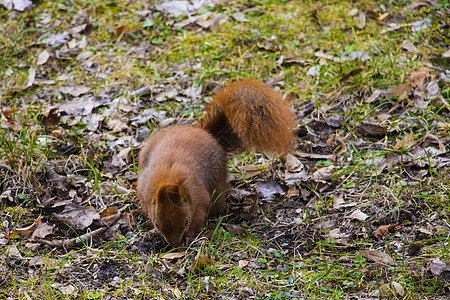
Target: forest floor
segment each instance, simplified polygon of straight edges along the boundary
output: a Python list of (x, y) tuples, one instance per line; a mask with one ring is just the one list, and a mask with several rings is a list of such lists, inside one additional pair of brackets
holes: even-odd
[[(198, 1), (80, 1), (36, 1), (28, 8), (25, 0), (0, 1), (0, 299), (381, 299), (447, 299), (450, 289), (450, 71), (449, 2), (429, 0), (367, 1)], [(268, 83), (291, 101), (298, 119), (297, 143), (293, 152), (275, 159), (256, 153), (244, 153), (229, 161), (232, 189), (229, 199), (231, 213), (218, 220), (211, 220), (189, 247), (171, 248), (152, 229), (136, 200), (137, 155), (146, 136), (159, 128), (198, 121), (212, 94), (227, 83), (249, 77)]]

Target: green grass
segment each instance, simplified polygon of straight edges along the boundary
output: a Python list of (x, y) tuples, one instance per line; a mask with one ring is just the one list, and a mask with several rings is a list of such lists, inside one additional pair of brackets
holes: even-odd
[[(31, 224), (41, 213), (46, 223), (55, 224), (54, 238), (73, 237), (74, 231), (54, 221), (43, 201), (76, 197), (84, 206), (128, 208), (131, 227), (124, 231), (113, 231), (110, 238), (89, 241), (70, 250), (41, 245), (38, 250), (31, 250), (28, 236), (0, 243), (0, 298), (27, 299), (99, 299), (148, 298), (215, 299), (239, 297), (257, 299), (343, 299), (366, 296), (394, 280), (404, 288), (403, 296), (390, 287), (385, 289), (387, 299), (412, 299), (445, 297), (450, 289), (442, 276), (436, 276), (429, 271), (434, 257), (446, 262), (449, 258), (448, 233), (450, 206), (450, 181), (448, 165), (434, 166), (432, 157), (420, 157), (415, 168), (405, 159), (418, 145), (440, 147), (427, 139), (434, 137), (448, 147), (449, 129), (438, 124), (449, 123), (449, 110), (433, 102), (425, 108), (414, 108), (411, 99), (383, 95), (369, 104), (367, 100), (374, 90), (387, 91), (407, 81), (410, 74), (425, 64), (433, 64), (428, 80), (437, 73), (449, 69), (448, 58), (441, 57), (450, 41), (442, 16), (448, 15), (449, 4), (440, 0), (437, 7), (425, 6), (406, 12), (405, 7), (413, 1), (361, 1), (357, 2), (293, 1), (235, 1), (232, 6), (226, 1), (201, 10), (228, 18), (215, 29), (202, 29), (195, 25), (176, 27), (185, 17), (170, 17), (154, 8), (158, 1), (130, 2), (116, 1), (38, 1), (32, 10), (17, 13), (0, 7), (0, 108), (3, 114), (0, 129), (0, 233), (5, 234)], [(300, 197), (280, 197), (269, 203), (262, 203), (250, 221), (229, 216), (219, 223), (211, 222), (212, 239), (200, 238), (187, 249), (171, 249), (144, 229), (145, 217), (134, 210), (138, 209), (133, 190), (137, 175), (135, 144), (127, 140), (112, 150), (111, 143), (125, 137), (136, 137), (146, 125), (152, 133), (166, 117), (189, 123), (201, 117), (204, 104), (218, 87), (245, 76), (267, 81), (283, 93), (294, 92), (297, 98), (293, 107), (299, 116), (313, 102), (317, 107), (299, 121), (298, 152), (337, 155), (337, 160), (300, 159), (310, 172), (331, 165), (338, 167), (326, 184), (299, 183)], [(52, 106), (71, 101), (74, 97), (60, 92), (60, 86), (80, 84), (90, 88), (89, 96), (108, 101), (92, 111), (99, 115), (112, 107), (111, 102), (118, 97), (132, 107), (107, 117), (96, 132), (89, 131), (86, 119), (71, 123), (75, 116), (64, 116), (57, 127), (43, 127), (39, 118)], [(233, 187), (248, 190), (257, 198), (255, 180), (278, 180), (283, 176), (283, 160), (268, 160), (257, 154), (244, 153), (229, 163)], [(66, 32), (85, 23), (93, 24), (90, 33), (73, 34), (69, 39), (76, 46), (47, 46), (39, 42), (49, 35)], [(132, 156), (124, 171), (115, 173), (109, 169), (113, 156), (131, 144)], [(387, 133), (379, 137), (360, 137), (357, 129), (365, 121), (379, 121)], [(396, 259), (397, 265), (390, 266), (371, 261), (364, 256), (366, 249), (383, 251)], [(372, 235), (373, 227), (400, 222), (402, 229), (378, 242)], [(413, 33), (410, 25), (382, 34), (388, 23), (407, 24), (428, 18), (432, 21), (427, 28)], [(338, 129), (315, 127), (311, 119), (325, 120), (331, 114), (342, 116), (344, 125)], [(129, 120), (151, 107), (164, 118), (153, 117), (145, 125), (133, 126)], [(390, 155), (399, 155), (401, 163), (376, 175), (378, 161)], [(49, 167), (68, 180), (66, 191), (47, 178)], [(199, 253), (213, 261), (195, 274), (189, 270)], [(346, 217), (357, 207), (372, 217), (366, 222), (351, 220)], [(395, 145), (412, 132), (416, 146), (409, 149), (395, 149)], [(117, 118), (127, 123), (127, 129), (113, 133), (107, 122)], [(450, 101), (450, 83), (440, 79), (438, 83), (443, 100)], [(365, 51), (371, 58), (366, 61), (342, 59), (356, 51)], [(348, 16), (354, 7), (367, 14), (364, 28), (359, 28), (358, 16)], [(326, 142), (333, 135), (344, 143), (331, 150), (317, 144)], [(263, 168), (260, 174), (249, 176), (240, 167), (252, 165)], [(10, 245), (16, 245), (24, 259), (14, 259), (6, 254)], [(333, 203), (340, 194), (344, 196), (348, 208), (334, 210)], [(52, 54), (44, 65), (37, 65), (37, 57), (45, 48)], [(160, 102), (155, 100), (159, 93), (176, 91), (176, 97)], [(419, 243), (422, 248), (417, 256), (406, 255), (411, 243)], [(406, 52), (401, 46), (404, 41), (411, 41), (420, 52)], [(163, 259), (163, 253), (185, 251), (185, 255), (175, 259)], [(330, 239), (330, 232), (337, 228), (348, 236), (343, 239)], [(237, 22), (230, 16), (242, 11), (250, 22)], [(133, 191), (125, 194), (103, 186), (109, 183)], [(87, 50), (92, 52), (87, 63), (78, 61), (76, 56)], [(151, 92), (135, 97), (132, 92), (143, 87), (152, 87)], [(34, 84), (28, 87), (30, 68), (37, 70)], [(200, 97), (194, 98), (188, 89), (201, 87)], [(312, 66), (321, 67), (317, 76), (307, 76)], [(76, 290), (64, 295), (64, 288), (71, 284)], [(29, 262), (40, 256), (44, 263), (33, 265)], [(41, 84), (41, 80), (56, 80), (56, 85)], [(385, 11), (389, 13), (387, 21), (379, 20)], [(149, 9), (149, 17), (138, 16)]]

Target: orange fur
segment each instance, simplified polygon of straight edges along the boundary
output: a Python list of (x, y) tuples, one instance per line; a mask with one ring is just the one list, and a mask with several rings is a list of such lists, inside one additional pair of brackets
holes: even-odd
[(226, 194), (230, 186), (227, 180), (226, 151), (247, 149), (258, 150), (268, 153), (281, 153), (290, 149), (294, 140), (293, 129), (295, 125), (295, 117), (286, 101), (267, 84), (248, 79), (233, 83), (220, 90), (209, 105), (205, 116), (197, 126), (179, 125), (153, 133), (147, 140), (139, 156), (140, 173), (138, 180), (138, 197), (143, 210), (168, 243), (174, 246), (182, 244), (204, 226), (208, 212), (213, 218), (227, 211)]

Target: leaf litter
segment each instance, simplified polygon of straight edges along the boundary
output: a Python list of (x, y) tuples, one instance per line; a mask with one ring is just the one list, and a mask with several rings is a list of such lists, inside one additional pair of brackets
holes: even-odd
[[(435, 169), (446, 168), (450, 165), (448, 127), (441, 121), (437, 135), (419, 134), (407, 116), (414, 108), (425, 109), (432, 106), (440, 117), (450, 109), (442, 95), (445, 84), (439, 72), (423, 67), (411, 72), (405, 82), (364, 93), (362, 97), (347, 99), (339, 95), (324, 99), (321, 107), (305, 105), (301, 121), (298, 150), (268, 167), (267, 159), (255, 154), (256, 164), (247, 164), (235, 161), (231, 167), (242, 174), (232, 178), (233, 190), (230, 197), (232, 215), (221, 228), (234, 236), (250, 233), (259, 237), (261, 252), (272, 253), (282, 245), (285, 257), (317, 251), (310, 242), (331, 237), (342, 250), (355, 254), (361, 254), (371, 262), (393, 266), (400, 264), (403, 249), (386, 244), (386, 239), (391, 238), (400, 245), (405, 240), (420, 240), (422, 235), (435, 238), (444, 237), (449, 227), (438, 218), (431, 221), (437, 230), (430, 231), (424, 227), (427, 222), (422, 219), (424, 206), (414, 204), (417, 196), (428, 197), (417, 188), (420, 184), (434, 185), (426, 177)], [(59, 70), (58, 87), (45, 87), (48, 96), (58, 100), (54, 107), (45, 102), (44, 113), (38, 117), (40, 124), (35, 123), (23, 112), (2, 107), (2, 128), (17, 132), (25, 125), (22, 120), (42, 127), (42, 138), (49, 133), (58, 139), (44, 145), (65, 157), (45, 162), (47, 167), (37, 167), (29, 181), (25, 169), (11, 171), (5, 158), (1, 159), (3, 173), (12, 175), (1, 179), (1, 202), (18, 205), (20, 192), (16, 185), (34, 191), (35, 203), (42, 213), (28, 226), (18, 228), (10, 223), (2, 227), (2, 240), (20, 240), (40, 243), (38, 247), (29, 245), (35, 255), (61, 248), (70, 251), (89, 244), (92, 250), (118, 236), (129, 236), (126, 245), (131, 253), (147, 254), (163, 252), (166, 246), (154, 231), (145, 232), (139, 231), (146, 219), (127, 207), (136, 205), (132, 197), (136, 175), (132, 165), (143, 139), (149, 134), (148, 125), (162, 128), (174, 123), (191, 121), (179, 114), (157, 108), (158, 104), (167, 104), (173, 100), (185, 108), (198, 103), (206, 91), (191, 84), (192, 79), (182, 69), (196, 67), (195, 63), (172, 67), (174, 77), (128, 89), (129, 98), (120, 96), (117, 87), (127, 86), (124, 82), (114, 82), (100, 94), (86, 81), (78, 83), (60, 66), (54, 64), (53, 59), (79, 61), (88, 72), (100, 72), (98, 79), (109, 78), (106, 70), (99, 68), (95, 50), (85, 50), (93, 24), (74, 24), (65, 32), (43, 34), (38, 42), (43, 47), (36, 56), (36, 67), (29, 67), (26, 85), (15, 86), (15, 91), (31, 90), (43, 77), (43, 66)], [(237, 11), (228, 17), (201, 12), (205, 6), (214, 7), (214, 2), (167, 1), (154, 9), (165, 15), (182, 18), (174, 27), (188, 27), (194, 24), (203, 30), (228, 22), (249, 23), (245, 13)], [(153, 267), (147, 270), (155, 283), (162, 283), (161, 277), (174, 275), (173, 282), (183, 285), (187, 270), (198, 275), (216, 263), (210, 257), (183, 251), (165, 254), (152, 261)], [(318, 61), (305, 61), (308, 66), (306, 76), (317, 77), (326, 69), (327, 60), (339, 63), (353, 61), (363, 63), (372, 60), (374, 55), (366, 51), (349, 51), (340, 55), (315, 52)], [(119, 287), (122, 275), (130, 277), (134, 271), (130, 266), (99, 260), (92, 268), (95, 285), (104, 281)], [(364, 164), (376, 167), (363, 174), (340, 174), (339, 170), (357, 163), (351, 152), (333, 152), (340, 146), (346, 150), (372, 147), (379, 150), (376, 157), (365, 157)], [(367, 120), (351, 123), (344, 113), (347, 103), (378, 103), (385, 100), (390, 101), (389, 111), (380, 106)], [(230, 260), (241, 268), (254, 270), (272, 266), (273, 262), (263, 263), (245, 253)], [(415, 33), (430, 26), (429, 18), (413, 22), (387, 25), (389, 31), (396, 31), (406, 27)], [(400, 169), (405, 191), (402, 195), (393, 195), (389, 188), (389, 175)], [(424, 259), (430, 264), (427, 270), (436, 275), (448, 272), (448, 265), (438, 259)], [(355, 17), (360, 30), (365, 28), (373, 11), (352, 11), (349, 15)], [(371, 175), (383, 186), (374, 199), (363, 189)], [(54, 287), (66, 295), (77, 295), (83, 286), (55, 282)], [(257, 42), (256, 47), (268, 51), (278, 51), (280, 46), (277, 40), (270, 37)], [(402, 284), (393, 281), (378, 288), (380, 293), (404, 294)], [(10, 244), (4, 254), (12, 260), (23, 261), (24, 257), (18, 247)], [(375, 249), (356, 250), (366, 232), (372, 232), (371, 243)], [(363, 72), (365, 68), (357, 68), (343, 75), (347, 81)], [(416, 53), (415, 45), (408, 40), (401, 45), (406, 52)], [(331, 199), (331, 205), (318, 209), (319, 214), (310, 216), (310, 211)], [(379, 22), (387, 22), (391, 14), (387, 11), (377, 14)], [(350, 123), (356, 134), (340, 132), (342, 125)], [(168, 293), (180, 297), (184, 290), (167, 286)], [(109, 184), (96, 184), (98, 176), (106, 180), (124, 178)], [(412, 10), (431, 4), (426, 0), (404, 9)], [(139, 13), (148, 20), (153, 13), (153, 8)], [(131, 28), (122, 28), (116, 35), (133, 34)], [(191, 265), (183, 266), (183, 258), (194, 258)], [(400, 197), (406, 202), (403, 208), (396, 207)], [(202, 245), (204, 234), (192, 246)], [(36, 255), (33, 265), (44, 264)], [(51, 22), (43, 19), (40, 25), (49, 27)], [(222, 270), (231, 269), (233, 265), (224, 264)], [(153, 22), (146, 22), (146, 27), (153, 27)], [(149, 102), (157, 105), (150, 108), (146, 106)], [(94, 160), (95, 155), (103, 158)]]

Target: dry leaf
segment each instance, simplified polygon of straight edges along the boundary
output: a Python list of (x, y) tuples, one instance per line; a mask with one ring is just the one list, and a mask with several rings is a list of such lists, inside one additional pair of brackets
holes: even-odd
[(33, 240), (38, 239), (42, 239), (49, 235), (53, 233), (53, 229), (54, 225), (51, 225), (47, 223), (42, 223), (37, 225), (30, 239)]
[(40, 53), (37, 60), (37, 65), (41, 65), (46, 63), (48, 60), (50, 56), (49, 51), (46, 49)]
[(243, 268), (247, 266), (249, 263), (249, 261), (245, 260), (239, 260), (238, 262), (238, 266), (239, 268)]
[(96, 210), (91, 208), (87, 209), (75, 203), (70, 203), (65, 206), (64, 211), (58, 214), (54, 214), (52, 215), (61, 222), (65, 223), (69, 226), (73, 227), (73, 228), (82, 230), (88, 227), (92, 224), (94, 220), (100, 220), (100, 215)]
[(22, 255), (21, 254), (16, 245), (10, 245), (6, 250), (6, 255), (8, 258), (15, 259), (23, 259)]
[(441, 274), (442, 272), (447, 271), (445, 272), (450, 272), (450, 264), (442, 262), (439, 258), (435, 258), (432, 260), (432, 264), (430, 266), (430, 272), (437, 276)]
[(372, 233), (375, 238), (377, 238), (377, 240), (382, 240), (384, 237), (388, 232), (392, 232), (401, 228), (401, 225), (397, 223), (398, 224), (383, 225), (378, 228)]
[(204, 255), (201, 254), (197, 256), (195, 260), (190, 267), (190, 271), (194, 274), (197, 274), (204, 270), (207, 267), (212, 265), (212, 261), (211, 259), (204, 256)]
[(363, 256), (365, 257), (371, 261), (378, 263), (386, 264), (391, 266), (395, 265), (395, 261), (387, 254), (381, 251), (375, 250), (366, 250), (362, 252)]
[(412, 84), (409, 82), (405, 82), (407, 83), (400, 84), (397, 86), (390, 89), (387, 94), (389, 96), (396, 97), (402, 99), (407, 98), (408, 94), (412, 91)]
[(369, 216), (358, 209), (354, 211), (348, 216), (348, 218), (353, 219), (355, 219), (361, 221), (365, 221)]
[(67, 296), (72, 295), (76, 295), (77, 293), (77, 288), (70, 284), (66, 284), (66, 285), (60, 283), (54, 282), (56, 283), (51, 284), (52, 287), (57, 289), (65, 295)]
[[(90, 88), (86, 86), (82, 85), (73, 85), (71, 86), (61, 86), (59, 89), (60, 92), (64, 94), (69, 94), (73, 96), (73, 97), (77, 97), (84, 94), (88, 93), (90, 90)], [(82, 106), (81, 109), (83, 108)]]
[(318, 182), (319, 181), (330, 181), (334, 172), (337, 168), (336, 166), (332, 165), (329, 166), (320, 168), (314, 172), (311, 178), (311, 180)]
[(5, 1), (0, 1), (0, 4), (4, 6), (5, 8), (9, 10), (12, 9), (23, 12), (25, 9), (29, 9), (32, 8), (33, 4), (32, 1), (28, 0), (9, 0)]
[(236, 11), (238, 12), (235, 12), (231, 15), (234, 20), (238, 22), (244, 23), (245, 22), (249, 22), (249, 21), (242, 12)]
[(262, 194), (264, 198), (263, 200), (267, 200), (268, 201), (273, 200), (275, 195), (278, 194), (283, 195), (285, 194), (283, 190), (276, 182), (272, 181), (258, 181), (257, 184), (257, 191)]
[(394, 147), (394, 150), (405, 150), (409, 149), (415, 144), (414, 137), (413, 133), (411, 132), (402, 140), (398, 141)]
[(55, 107), (52, 107), (45, 112), (44, 115), (39, 115), (38, 117), (39, 121), (40, 119), (41, 125), (51, 127), (49, 126), (54, 126), (58, 125), (59, 121), (59, 115), (58, 111), (59, 109)]
[(11, 239), (15, 239), (21, 236), (28, 236), (32, 234), (35, 229), (37, 225), (42, 223), (41, 218), (41, 216), (39, 216), (32, 224), (26, 227), (16, 229), (10, 234), (5, 236)]
[(412, 52), (417, 53), (419, 52), (417, 48), (409, 41), (404, 41), (402, 44), (402, 48), (408, 51), (408, 52)]
[(304, 167), (302, 163), (296, 157), (291, 154), (287, 154), (286, 157), (286, 168), (291, 172), (297, 172), (303, 170)]
[(169, 259), (169, 260), (181, 258), (185, 256), (186, 256), (186, 252), (169, 252), (171, 253), (166, 253), (161, 256), (160, 258), (165, 259)]
[(357, 132), (359, 135), (371, 137), (385, 136), (386, 134), (386, 129), (384, 126), (377, 122), (368, 121), (364, 121), (359, 124), (357, 128)]
[(345, 203), (345, 202), (342, 195), (337, 195), (339, 196), (334, 196), (333, 199), (334, 199), (333, 204), (333, 209), (338, 209), (342, 207)]
[(430, 69), (427, 67), (422, 67), (412, 73), (411, 74), (408, 79), (409, 82), (414, 86), (418, 86), (422, 85), (422, 84), (425, 79), (429, 74)]

